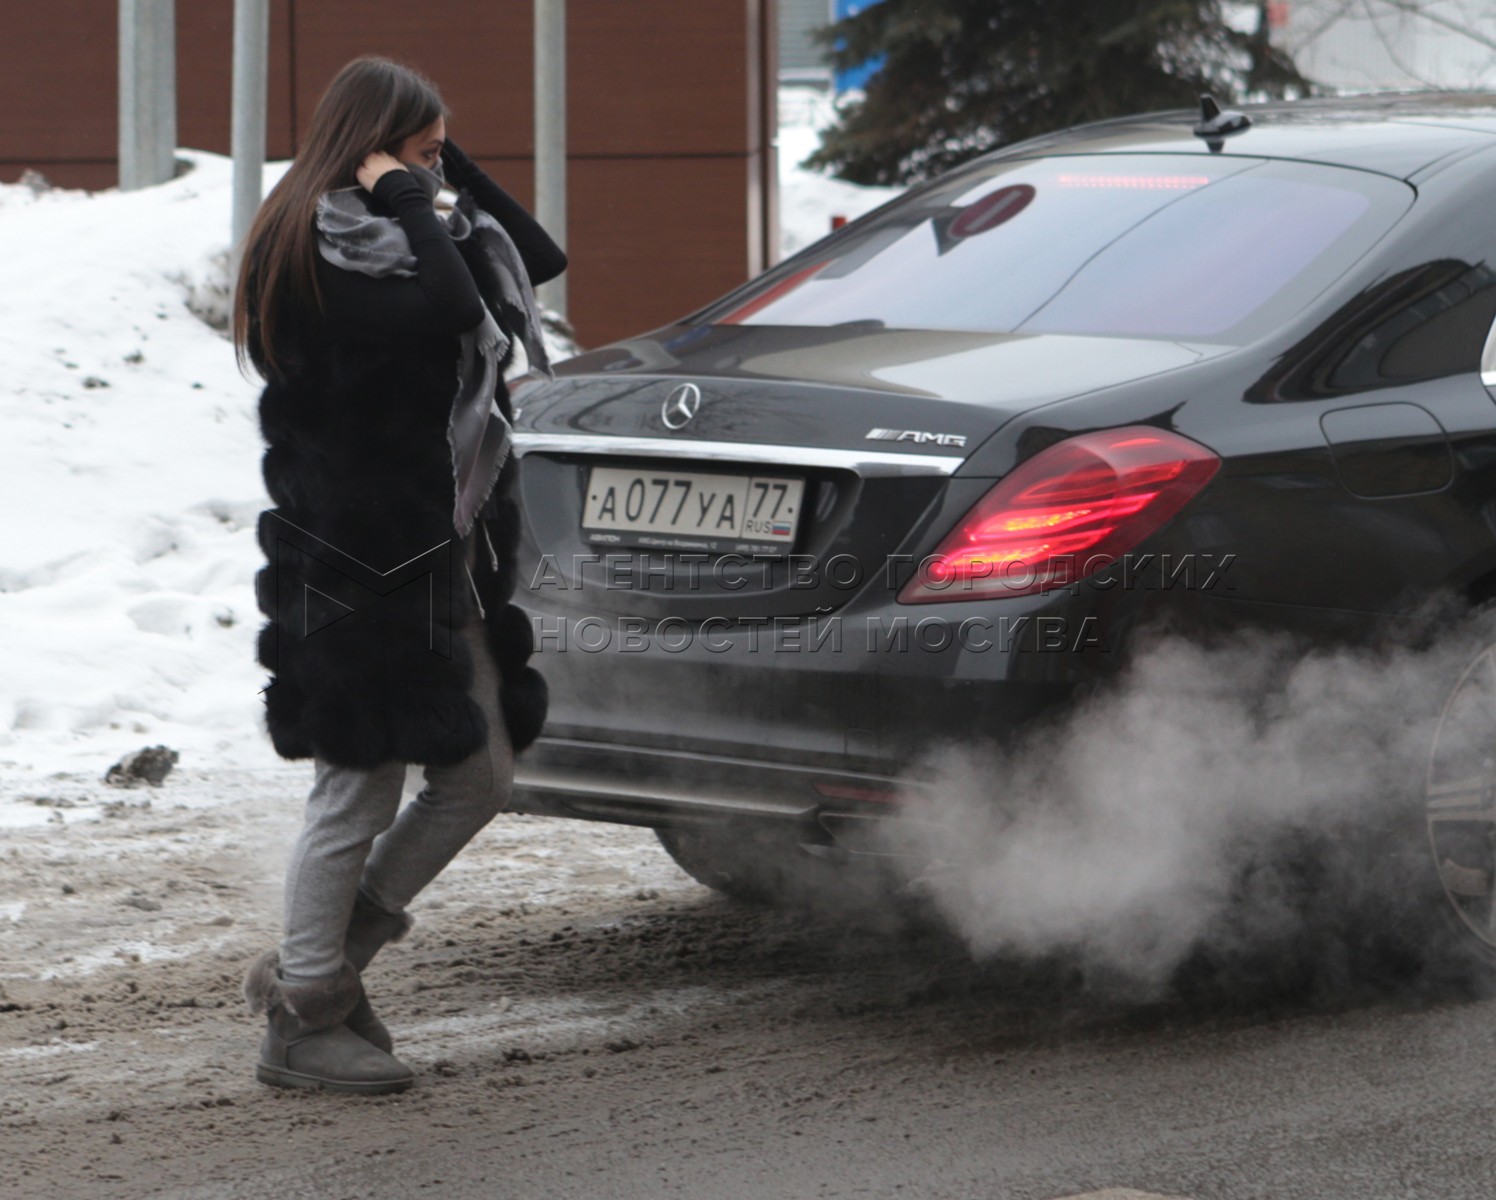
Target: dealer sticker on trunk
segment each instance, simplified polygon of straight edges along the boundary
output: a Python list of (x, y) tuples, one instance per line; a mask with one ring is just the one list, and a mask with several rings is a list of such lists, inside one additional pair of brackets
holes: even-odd
[(687, 549), (719, 553), (774, 549), (789, 550), (796, 536), (804, 486), (803, 478), (690, 472), (637, 468), (594, 467), (590, 469), (580, 531), (588, 542), (668, 549)]

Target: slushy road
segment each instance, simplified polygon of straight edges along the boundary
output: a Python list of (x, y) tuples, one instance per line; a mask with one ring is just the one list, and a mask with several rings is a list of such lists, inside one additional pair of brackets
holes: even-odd
[(4, 1197), (413, 1197), (680, 1198), (883, 1197), (1044, 1200), (1119, 1189), (1198, 1200), (1476, 1198), (1496, 1196), (1496, 1001), (1447, 993), (1326, 991), (1286, 996), (1241, 991), (1147, 1004), (1083, 990), (1066, 973), (1023, 964), (975, 968), (943, 937), (749, 909), (720, 899), (681, 876), (643, 831), (503, 816), (423, 898), (412, 937), (385, 952), (367, 974), (372, 996), (421, 1082), (401, 1097), (363, 1099), (265, 1089), (251, 1078), (258, 1028), (235, 991), (244, 962), (274, 937), (279, 869), (294, 830), (304, 771), (182, 774), (154, 795), (112, 794), (81, 779), (56, 783), (59, 821), (6, 830), (0, 856), (0, 1192)]

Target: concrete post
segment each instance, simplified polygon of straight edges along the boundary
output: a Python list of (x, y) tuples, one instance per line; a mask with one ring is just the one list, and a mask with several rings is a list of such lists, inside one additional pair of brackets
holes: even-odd
[[(536, 218), (563, 250), (567, 244), (566, 58), (565, 41), (566, 0), (534, 0), (535, 45), (534, 54), (535, 170)], [(539, 287), (539, 301), (565, 317), (567, 309), (567, 283), (566, 274)]]
[(262, 199), (266, 138), (269, 20), (269, 0), (234, 0), (231, 150), (233, 158), (233, 183), (231, 274), (236, 281), (244, 242)]
[(174, 176), (177, 133), (174, 0), (119, 0), (119, 114), (118, 133), (119, 185), (122, 190), (133, 190), (162, 183)]

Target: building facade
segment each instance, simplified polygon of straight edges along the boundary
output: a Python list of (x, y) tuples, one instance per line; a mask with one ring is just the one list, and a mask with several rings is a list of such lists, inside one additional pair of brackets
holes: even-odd
[[(568, 0), (569, 314), (584, 345), (594, 345), (667, 323), (771, 265), (777, 244), (775, 156), (776, 0)], [(524, 204), (533, 204), (532, 0), (272, 0), (267, 153), (273, 159), (293, 156), (322, 88), (344, 62), (361, 53), (386, 53), (435, 79), (451, 109), (451, 135)], [(0, 106), (0, 181), (12, 181), (31, 168), (62, 187), (105, 188), (117, 183), (118, 0), (0, 0)], [(223, 153), (229, 150), (233, 0), (181, 0), (176, 4), (179, 145)]]

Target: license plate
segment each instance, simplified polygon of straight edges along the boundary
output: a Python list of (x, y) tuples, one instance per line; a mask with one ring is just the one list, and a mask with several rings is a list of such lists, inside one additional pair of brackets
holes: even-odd
[(792, 477), (690, 472), (626, 467), (591, 467), (581, 524), (587, 542), (724, 553), (771, 549), (790, 550), (796, 535), (805, 480)]

